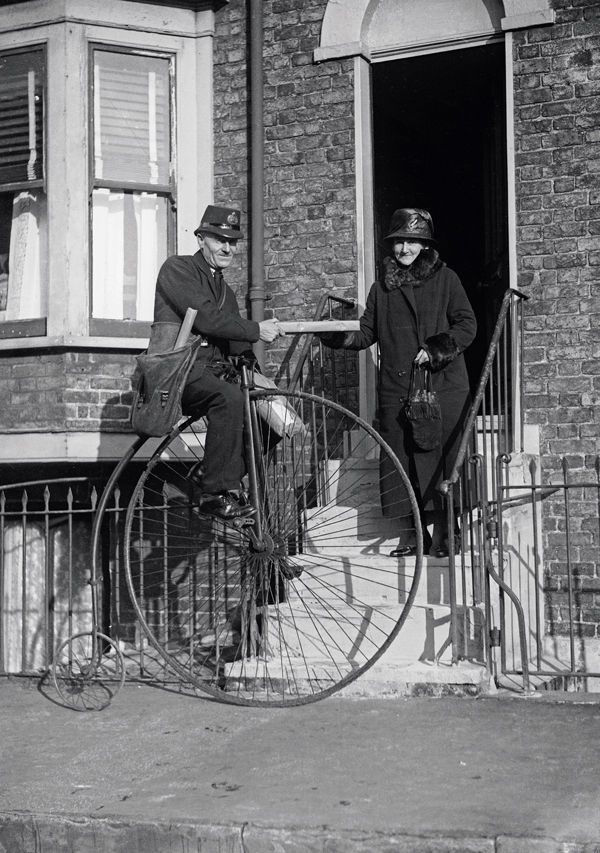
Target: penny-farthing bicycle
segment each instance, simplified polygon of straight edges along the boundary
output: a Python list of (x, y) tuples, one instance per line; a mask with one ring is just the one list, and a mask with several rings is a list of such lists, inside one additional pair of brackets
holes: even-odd
[[(137, 617), (148, 640), (180, 680), (223, 701), (240, 705), (298, 705), (319, 700), (350, 684), (380, 658), (400, 632), (416, 594), (422, 562), (422, 534), (419, 529), (416, 561), (402, 561), (378, 554), (373, 546), (382, 524), (378, 490), (392, 489), (399, 516), (412, 510), (418, 519), (416, 500), (406, 474), (390, 448), (370, 425), (341, 405), (313, 394), (256, 388), (251, 372), (242, 368), (241, 388), (245, 398), (246, 493), (256, 513), (235, 522), (225, 522), (203, 515), (199, 507), (200, 493), (188, 474), (203, 458), (206, 421), (189, 418), (177, 425), (150, 456), (131, 494), (125, 517), (124, 554), (127, 583)], [(280, 416), (280, 435), (267, 428), (262, 415), (275, 405)], [(107, 498), (103, 496), (96, 525), (96, 540)], [(141, 446), (140, 439), (120, 466), (121, 470)]]

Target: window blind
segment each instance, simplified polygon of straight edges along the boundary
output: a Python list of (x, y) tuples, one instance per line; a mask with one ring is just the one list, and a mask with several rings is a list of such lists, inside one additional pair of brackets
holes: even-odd
[(170, 177), (170, 60), (166, 58), (98, 50), (94, 51), (94, 175), (96, 179), (147, 184), (168, 184)]
[(45, 64), (43, 48), (21, 53), (10, 53), (0, 54), (0, 184), (29, 182), (43, 178), (43, 140)]

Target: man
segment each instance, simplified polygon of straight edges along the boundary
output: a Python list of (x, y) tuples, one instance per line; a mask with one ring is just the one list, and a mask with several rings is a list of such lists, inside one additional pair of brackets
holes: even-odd
[(190, 477), (202, 488), (201, 511), (225, 520), (251, 514), (255, 510), (241, 501), (238, 493), (241, 479), (244, 473), (243, 452), (243, 397), (239, 385), (230, 383), (221, 378), (224, 359), (251, 351), (251, 343), (258, 341), (271, 342), (280, 334), (276, 319), (257, 322), (242, 318), (235, 295), (223, 279), (222, 270), (229, 266), (236, 252), (238, 240), (242, 238), (240, 227), (240, 211), (209, 204), (195, 233), (200, 250), (192, 256), (171, 256), (162, 265), (157, 278), (154, 317), (155, 321), (182, 322), (188, 307), (197, 311), (192, 333), (202, 336), (202, 343), (186, 384), (182, 400), (184, 413), (207, 417), (207, 431), (203, 463), (192, 470)]

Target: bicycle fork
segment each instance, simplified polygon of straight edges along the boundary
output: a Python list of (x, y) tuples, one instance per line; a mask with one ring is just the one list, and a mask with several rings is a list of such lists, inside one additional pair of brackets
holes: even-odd
[(247, 367), (243, 364), (241, 374), (241, 389), (244, 396), (244, 446), (246, 460), (250, 502), (256, 509), (255, 515), (250, 519), (239, 519), (245, 523), (238, 525), (244, 528), (252, 543), (254, 550), (258, 552), (265, 550), (264, 531), (262, 512), (261, 495), (262, 491), (259, 479), (257, 464), (257, 459), (260, 452), (258, 445), (259, 428), (256, 407), (251, 405), (250, 392), (252, 385)]

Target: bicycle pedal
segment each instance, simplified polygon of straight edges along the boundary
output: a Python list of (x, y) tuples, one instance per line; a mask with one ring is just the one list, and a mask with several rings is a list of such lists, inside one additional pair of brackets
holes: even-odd
[(247, 516), (239, 517), (226, 522), (227, 523), (232, 525), (237, 529), (241, 529), (248, 526), (254, 525), (255, 518)]
[(293, 580), (299, 578), (303, 572), (303, 567), (295, 565), (286, 560), (279, 560), (278, 566), (279, 572), (284, 579), (289, 580)]
[(213, 522), (219, 522), (225, 525), (238, 528), (255, 524), (254, 523), (254, 517), (248, 515), (229, 518), (223, 518), (214, 514), (202, 511), (201, 506), (195, 509), (198, 518), (204, 521)]

